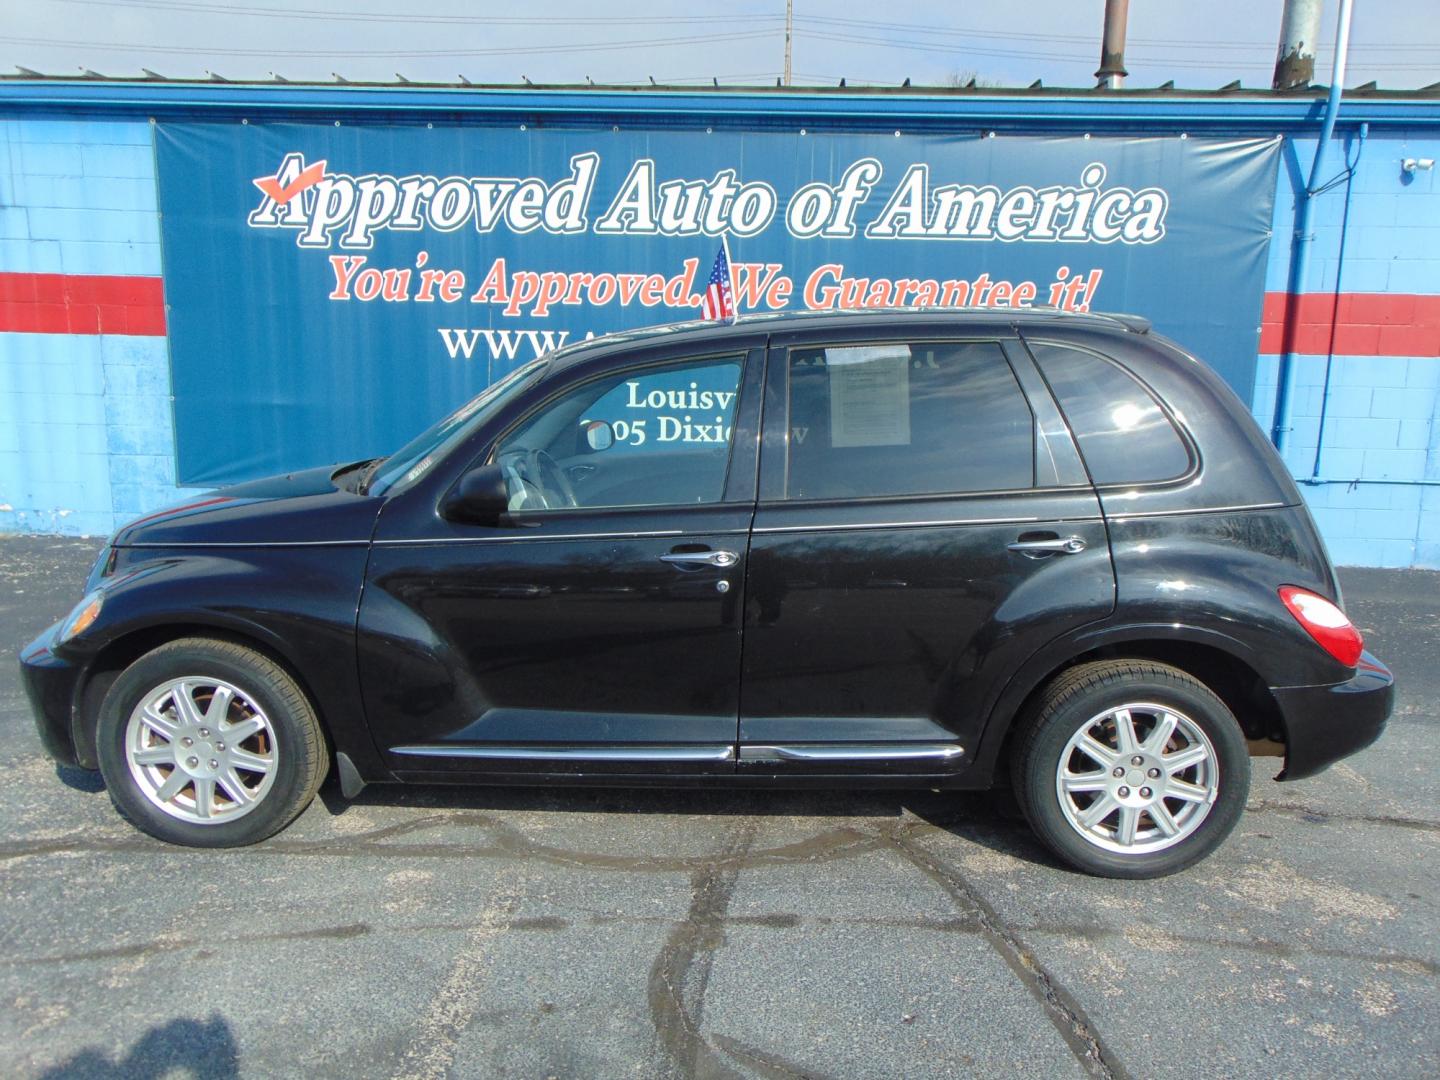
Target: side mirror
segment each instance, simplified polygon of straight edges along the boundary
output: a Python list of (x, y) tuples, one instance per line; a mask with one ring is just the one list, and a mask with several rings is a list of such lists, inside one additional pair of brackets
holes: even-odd
[(592, 451), (602, 451), (610, 448), (614, 443), (614, 432), (610, 423), (602, 420), (594, 420), (581, 423), (588, 447)]
[(473, 468), (466, 472), (444, 497), (440, 508), (442, 516), (451, 521), (485, 525), (496, 525), (509, 506), (509, 491), (503, 472), (499, 465), (489, 464)]

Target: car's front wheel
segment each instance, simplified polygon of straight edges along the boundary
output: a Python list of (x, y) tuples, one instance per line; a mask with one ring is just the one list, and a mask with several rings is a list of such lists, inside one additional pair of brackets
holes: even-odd
[(128, 820), (152, 836), (175, 843), (205, 847), (241, 846), (259, 841), (287, 826), (312, 800), (326, 771), (327, 752), (314, 710), (291, 676), (266, 656), (233, 642), (204, 638), (187, 638), (168, 643), (138, 658), (118, 677), (103, 701), (97, 724), (97, 757), (113, 801)]
[(1188, 674), (1166, 665), (1136, 659), (1085, 664), (1066, 672), (1044, 691), (1017, 744), (1011, 767), (1016, 797), (1037, 836), (1064, 860), (1092, 874), (1125, 878), (1151, 878), (1177, 872), (1204, 858), (1222, 842), (1240, 819), (1248, 795), (1250, 768), (1246, 738), (1232, 713), (1216, 695)]

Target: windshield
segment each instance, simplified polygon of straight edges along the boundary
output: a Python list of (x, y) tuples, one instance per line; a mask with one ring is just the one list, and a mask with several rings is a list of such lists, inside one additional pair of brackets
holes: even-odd
[(506, 402), (529, 382), (550, 360), (547, 356), (529, 362), (488, 387), (461, 407), (432, 426), (380, 463), (365, 491), (369, 494), (382, 494), (393, 486), (410, 484), (422, 476), (454, 446), (465, 439), (486, 416)]

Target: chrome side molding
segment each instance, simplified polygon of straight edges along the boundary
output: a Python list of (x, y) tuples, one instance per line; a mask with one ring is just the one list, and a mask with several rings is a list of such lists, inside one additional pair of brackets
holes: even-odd
[(875, 764), (889, 762), (951, 764), (964, 756), (966, 750), (956, 743), (893, 743), (825, 743), (778, 745), (752, 745), (740, 747), (738, 755), (733, 745), (610, 746), (470, 745), (421, 744), (391, 747), (391, 753), (407, 756), (458, 759), (626, 763), (787, 763)]
[(917, 743), (817, 744), (741, 746), (739, 757), (740, 762), (779, 761), (812, 762), (834, 762), (931, 761), (944, 764), (964, 756), (964, 748), (955, 743)]
[(736, 760), (733, 745), (655, 746), (461, 746), (425, 744), (391, 747), (391, 753), (420, 757), (581, 762), (677, 762), (718, 763)]

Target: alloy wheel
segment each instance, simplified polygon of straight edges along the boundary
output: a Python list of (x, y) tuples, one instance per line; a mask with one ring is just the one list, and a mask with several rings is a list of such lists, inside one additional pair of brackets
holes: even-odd
[(1064, 819), (1085, 841), (1110, 852), (1138, 855), (1173, 847), (1194, 833), (1210, 813), (1220, 789), (1216, 750), (1203, 730), (1189, 717), (1172, 707), (1139, 701), (1111, 708), (1087, 720), (1072, 736), (1060, 756), (1055, 787)]
[(273, 725), (258, 704), (235, 685), (214, 677), (196, 676), (170, 680), (148, 692), (130, 714), (125, 736), (126, 760), (132, 777), (145, 798), (165, 813), (192, 824), (209, 825), (235, 820), (255, 809), (273, 786), (279, 760)]

